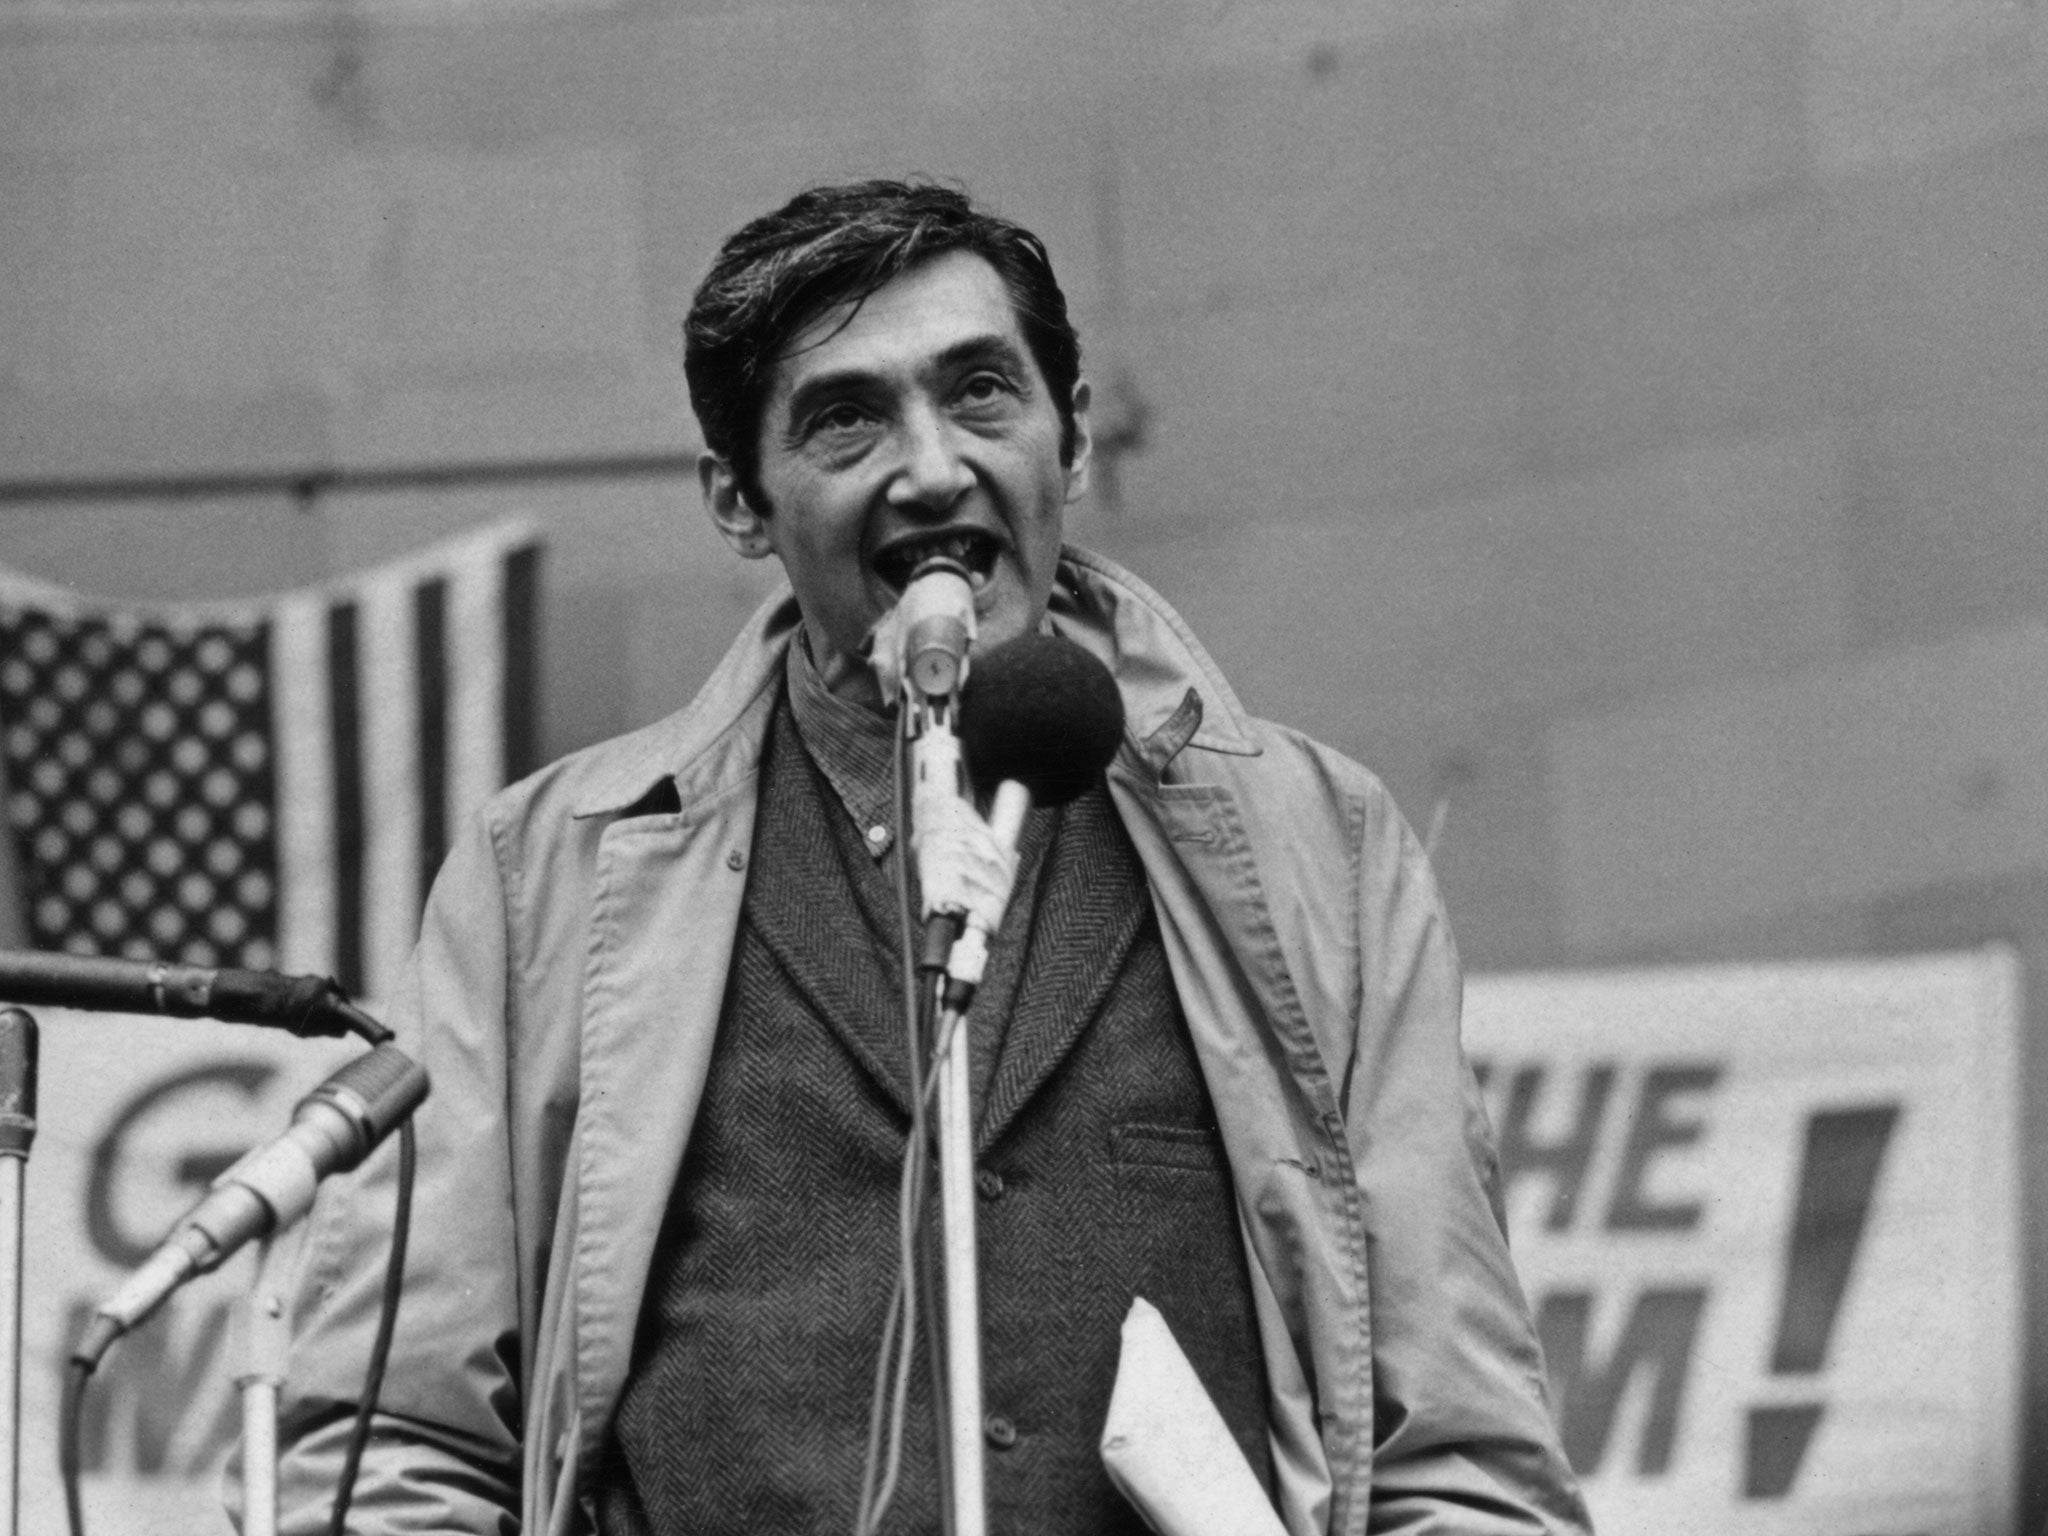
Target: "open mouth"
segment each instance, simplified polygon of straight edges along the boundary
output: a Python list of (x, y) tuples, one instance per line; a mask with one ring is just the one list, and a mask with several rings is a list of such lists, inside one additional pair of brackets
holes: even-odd
[(971, 584), (978, 588), (988, 581), (1000, 550), (997, 540), (987, 533), (973, 529), (950, 529), (904, 539), (877, 552), (873, 562), (876, 573), (890, 586), (899, 591), (905, 587), (918, 566), (928, 559), (940, 555), (957, 561), (968, 571)]

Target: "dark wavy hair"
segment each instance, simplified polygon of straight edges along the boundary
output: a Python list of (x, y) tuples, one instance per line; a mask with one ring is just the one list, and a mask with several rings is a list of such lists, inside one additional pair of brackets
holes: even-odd
[(858, 303), (912, 266), (949, 252), (965, 251), (985, 259), (1004, 282), (1026, 342), (1050, 390), (1062, 423), (1062, 460), (1071, 461), (1075, 442), (1074, 395), (1080, 368), (1080, 344), (1042, 240), (1020, 225), (980, 209), (959, 189), (929, 182), (871, 180), (812, 188), (741, 228), (726, 240), (694, 296), (685, 324), (684, 372), (706, 447), (731, 465), (740, 490), (758, 513), (771, 511), (759, 485), (761, 419), (776, 362), (791, 338), (821, 314), (840, 303)]

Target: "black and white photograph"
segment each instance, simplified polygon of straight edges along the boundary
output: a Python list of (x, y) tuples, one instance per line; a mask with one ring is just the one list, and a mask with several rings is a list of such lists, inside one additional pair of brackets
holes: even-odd
[(2048, 13), (2027, 0), (0, 0), (0, 1536), (2044, 1536), (2048, 1531), (2048, 233)]

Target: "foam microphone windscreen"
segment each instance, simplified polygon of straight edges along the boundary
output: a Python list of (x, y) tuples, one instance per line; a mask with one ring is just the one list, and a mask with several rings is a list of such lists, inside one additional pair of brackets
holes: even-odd
[(1039, 805), (1062, 804), (1081, 794), (1111, 761), (1121, 738), (1124, 721), (1121, 696), (1107, 667), (1079, 645), (1058, 637), (1032, 633), (974, 656), (960, 703), (959, 734), (967, 767), (978, 789), (987, 792), (1006, 779), (1021, 782)]

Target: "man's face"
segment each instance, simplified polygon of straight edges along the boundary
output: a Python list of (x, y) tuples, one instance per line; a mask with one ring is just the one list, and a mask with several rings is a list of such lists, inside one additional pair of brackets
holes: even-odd
[(870, 295), (851, 316), (838, 305), (800, 331), (777, 363), (760, 422), (759, 480), (769, 509), (747, 506), (723, 461), (707, 455), (700, 470), (713, 519), (742, 555), (777, 554), (795, 590), (816, 659), (828, 684), (873, 698), (873, 683), (859, 652), (871, 626), (892, 608), (918, 559), (935, 551), (958, 557), (972, 573), (981, 646), (991, 646), (1033, 630), (1045, 611), (1061, 540), (1064, 506), (1084, 488), (1088, 448), (1085, 383), (1076, 388), (1074, 456), (1061, 462), (1061, 416), (1018, 326), (1010, 297), (995, 269), (977, 255), (953, 251), (909, 269)]

